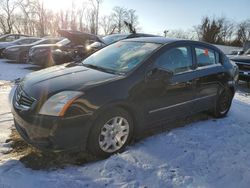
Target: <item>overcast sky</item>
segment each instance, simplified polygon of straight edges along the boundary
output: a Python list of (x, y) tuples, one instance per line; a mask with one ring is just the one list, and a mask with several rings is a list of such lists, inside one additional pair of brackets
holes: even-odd
[[(234, 21), (241, 21), (246, 19), (250, 19), (250, 0), (103, 0), (101, 5), (100, 10), (101, 15), (107, 15), (111, 13), (113, 7), (118, 6), (131, 9), (135, 9), (139, 17), (140, 26), (144, 32), (155, 34), (161, 33), (167, 29), (192, 29), (193, 26), (199, 24), (202, 18), (207, 15), (210, 16), (214, 16), (218, 17), (223, 16), (228, 18)], [(67, 0), (44, 0), (46, 6), (55, 9), (64, 9), (70, 8), (71, 1)], [(75, 4), (78, 4), (82, 1), (87, 1), (85, 0), (74, 0)]]

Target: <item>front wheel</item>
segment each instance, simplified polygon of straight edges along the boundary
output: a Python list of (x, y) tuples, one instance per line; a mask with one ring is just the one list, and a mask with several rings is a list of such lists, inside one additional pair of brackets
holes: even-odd
[(98, 157), (107, 157), (113, 154), (121, 151), (127, 146), (131, 139), (133, 134), (133, 121), (131, 117), (128, 112), (120, 108), (115, 108), (111, 110), (108, 110), (102, 114), (100, 116), (97, 120), (93, 125), (92, 129), (90, 132), (88, 144), (88, 149), (91, 153), (92, 154)]
[(233, 95), (232, 91), (228, 88), (224, 88), (219, 94), (216, 101), (214, 112), (214, 116), (217, 118), (225, 117), (228, 112), (230, 109), (233, 97)]

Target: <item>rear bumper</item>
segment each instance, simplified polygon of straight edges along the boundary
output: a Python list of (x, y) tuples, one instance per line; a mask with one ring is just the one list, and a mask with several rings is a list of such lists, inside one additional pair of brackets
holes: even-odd
[(73, 117), (66, 118), (60, 117), (47, 116), (39, 115), (28, 115), (23, 112), (18, 112), (18, 110), (13, 107), (11, 112), (13, 113), (15, 126), (18, 132), (25, 141), (30, 144), (42, 150), (47, 151), (54, 151), (52, 152), (61, 151), (74, 151), (85, 150), (87, 142), (89, 132), (91, 124), (91, 115), (90, 114)]

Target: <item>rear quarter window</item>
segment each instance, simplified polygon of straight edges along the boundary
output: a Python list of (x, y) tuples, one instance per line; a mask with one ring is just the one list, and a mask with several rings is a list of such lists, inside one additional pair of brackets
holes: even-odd
[(198, 67), (208, 66), (211, 65), (218, 64), (219, 62), (219, 53), (211, 49), (210, 49), (203, 47), (196, 47), (195, 49), (195, 53)]

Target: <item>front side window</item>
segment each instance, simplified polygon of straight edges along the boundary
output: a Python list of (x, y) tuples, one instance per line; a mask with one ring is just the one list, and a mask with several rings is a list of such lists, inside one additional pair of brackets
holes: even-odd
[(199, 47), (200, 48), (195, 48), (195, 50), (197, 62), (198, 67), (200, 67), (216, 64), (218, 63), (218, 53), (217, 53), (213, 50), (207, 48)]
[(121, 73), (123, 74), (129, 72), (137, 66), (149, 55), (155, 50), (162, 45), (159, 45), (161, 44), (142, 42), (127, 42), (123, 41), (125, 42), (118, 42), (108, 46), (93, 54), (83, 61), (83, 65), (92, 68), (117, 73)]
[(157, 60), (156, 58), (156, 64), (157, 66), (171, 71), (174, 73), (178, 73), (187, 71), (192, 69), (192, 57), (191, 48), (189, 47), (177, 47), (168, 50), (161, 55), (160, 56)]

